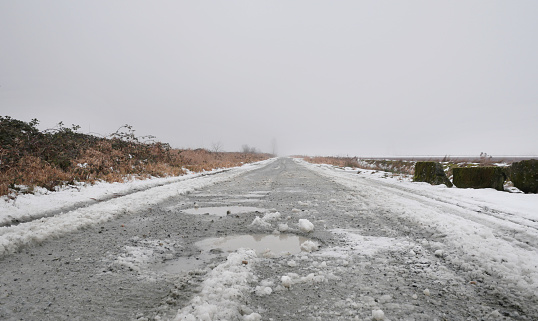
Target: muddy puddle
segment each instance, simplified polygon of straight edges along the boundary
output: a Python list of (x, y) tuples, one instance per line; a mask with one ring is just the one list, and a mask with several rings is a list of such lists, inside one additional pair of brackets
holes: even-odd
[(192, 270), (203, 269), (207, 266), (209, 262), (222, 254), (217, 251), (210, 251), (206, 252), (203, 252), (198, 255), (194, 255), (186, 257), (181, 257), (170, 260), (160, 263), (156, 263), (152, 265), (151, 269), (157, 272), (166, 274), (175, 275), (179, 275), (187, 273)]
[(200, 248), (203, 251), (209, 251), (215, 249), (219, 249), (225, 252), (233, 252), (240, 248), (249, 248), (255, 250), (258, 256), (270, 257), (281, 256), (296, 254), (301, 252), (301, 244), (311, 239), (295, 235), (285, 234), (276, 235), (270, 234), (254, 234), (252, 235), (234, 235), (223, 237), (205, 239), (196, 243), (196, 246)]
[(241, 206), (226, 206), (222, 207), (203, 207), (186, 209), (180, 211), (187, 214), (206, 215), (210, 215), (223, 216), (239, 214), (254, 212), (263, 213), (268, 211), (262, 208)]

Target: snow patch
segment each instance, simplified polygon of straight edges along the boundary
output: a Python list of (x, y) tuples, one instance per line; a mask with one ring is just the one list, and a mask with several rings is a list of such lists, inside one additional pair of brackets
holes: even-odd
[(300, 249), (306, 252), (310, 252), (317, 251), (319, 248), (319, 244), (316, 242), (308, 240), (308, 241), (303, 242), (300, 247), (302, 248)]
[[(241, 249), (236, 252), (229, 255), (226, 262), (222, 263), (209, 272), (207, 278), (202, 282), (200, 293), (191, 300), (189, 304), (180, 310), (174, 319), (175, 321), (186, 320), (236, 320), (240, 319), (247, 320), (261, 320), (261, 316), (257, 313), (252, 313), (244, 316), (240, 313), (249, 309), (246, 307), (247, 299), (247, 293), (250, 288), (249, 283), (256, 279), (252, 271), (252, 266), (256, 265), (256, 253), (252, 250)], [(243, 261), (248, 261), (250, 264), (243, 264)]]
[(299, 219), (298, 226), (300, 231), (306, 233), (308, 233), (314, 230), (314, 225), (309, 220), (305, 219)]

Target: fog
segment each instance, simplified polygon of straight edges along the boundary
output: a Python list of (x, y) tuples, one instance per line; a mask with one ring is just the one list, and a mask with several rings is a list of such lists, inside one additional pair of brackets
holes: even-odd
[(60, 122), (81, 125), (81, 132), (109, 134), (125, 123), (132, 125), (138, 135), (153, 135), (177, 148), (210, 148), (219, 141), (226, 151), (238, 151), (244, 143), (270, 153), (275, 145), (278, 154), (385, 156), (400, 155), (477, 155), (483, 152), (493, 155), (538, 155), (538, 1), (212, 1), (0, 1), (0, 114), (27, 121), (37, 117), (43, 130)]

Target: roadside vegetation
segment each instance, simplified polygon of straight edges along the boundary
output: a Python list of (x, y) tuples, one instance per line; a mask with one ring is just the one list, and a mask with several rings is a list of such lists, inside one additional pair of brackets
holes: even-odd
[(344, 168), (346, 167), (359, 169), (366, 169), (391, 173), (394, 175), (407, 175), (414, 176), (415, 165), (417, 161), (432, 161), (439, 162), (442, 166), (448, 178), (452, 179), (454, 168), (465, 167), (492, 166), (504, 167), (509, 165), (513, 162), (529, 159), (529, 157), (494, 157), (483, 152), (478, 157), (453, 157), (449, 156), (439, 157), (415, 158), (411, 157), (407, 158), (377, 158), (373, 159), (353, 157), (327, 157), (318, 156), (314, 157), (306, 156), (295, 156), (311, 163), (320, 164), (328, 164)]
[(304, 156), (298, 156), (308, 162), (318, 164), (328, 164), (344, 168), (346, 167), (353, 168), (358, 168), (381, 171), (388, 172), (395, 174), (401, 174), (414, 175), (414, 169), (415, 161), (382, 159), (360, 159), (357, 157), (324, 157), (318, 156), (314, 157)]
[(273, 155), (260, 153), (255, 149), (239, 152), (210, 151), (205, 149), (173, 149), (169, 144), (155, 141), (153, 136), (137, 137), (132, 127), (128, 125), (122, 126), (114, 133), (106, 137), (79, 133), (79, 126), (66, 127), (61, 121), (55, 128), (40, 131), (37, 127), (39, 121), (35, 119), (29, 122), (20, 121), (7, 116), (0, 116), (0, 196), (24, 192), (32, 193), (37, 186), (52, 190), (61, 186), (79, 183), (93, 183), (98, 181), (121, 182), (127, 179), (172, 176), (182, 175), (188, 172), (195, 172), (237, 166), (266, 159)]

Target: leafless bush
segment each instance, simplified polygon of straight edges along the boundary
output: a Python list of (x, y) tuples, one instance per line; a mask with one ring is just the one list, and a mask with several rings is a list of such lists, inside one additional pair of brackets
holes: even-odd
[(229, 153), (223, 152), (213, 153), (204, 149), (188, 150), (172, 149), (168, 144), (155, 141), (153, 136), (137, 137), (132, 127), (128, 125), (122, 126), (113, 134), (108, 137), (100, 137), (77, 133), (79, 127), (65, 128), (61, 122), (57, 127), (42, 132), (37, 129), (38, 120), (27, 123), (7, 117), (0, 117), (0, 195), (6, 195), (11, 192), (32, 190), (36, 185), (52, 190), (57, 186), (76, 182), (93, 182), (100, 180), (111, 182), (121, 182), (127, 177), (145, 178), (151, 176), (157, 177), (182, 175), (188, 170), (196, 172), (207, 170), (236, 166), (246, 163), (267, 159), (270, 155), (257, 153), (250, 148), (248, 153)]

